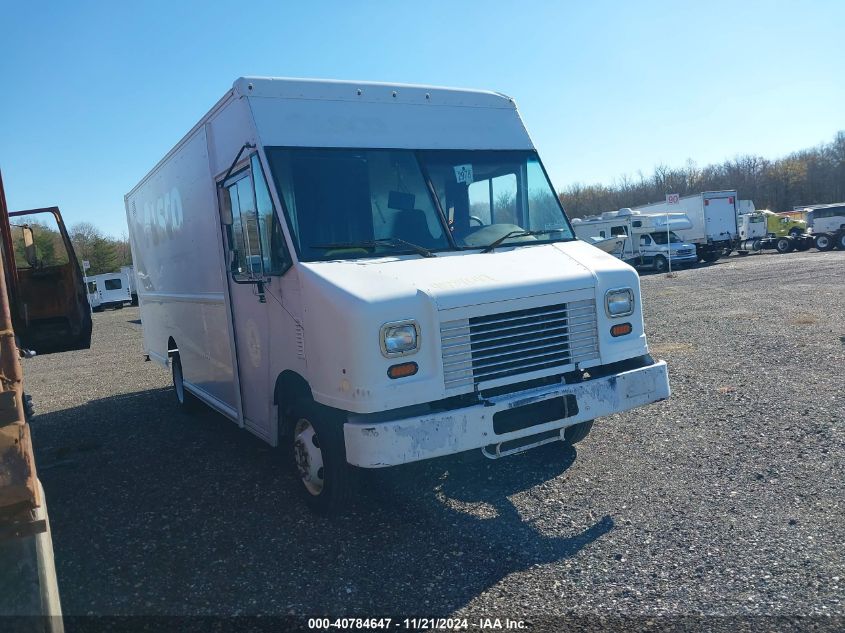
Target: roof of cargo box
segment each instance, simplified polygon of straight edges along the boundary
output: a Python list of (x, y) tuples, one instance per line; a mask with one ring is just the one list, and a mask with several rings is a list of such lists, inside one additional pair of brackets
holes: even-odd
[(260, 143), (265, 146), (396, 149), (513, 150), (534, 149), (512, 98), (496, 92), (369, 82), (252, 78), (246, 77), (236, 80), (232, 91), (235, 98), (243, 98), (248, 102)]
[(232, 87), (202, 118), (127, 194), (127, 198), (154, 174), (207, 122), (214, 119), (234, 100), (245, 99), (249, 104), (261, 143), (266, 146), (443, 149), (535, 149), (511, 97), (498, 92), (432, 86), (358, 81), (257, 77), (244, 76), (235, 80)]
[(490, 91), (408, 84), (359, 81), (261, 77), (239, 77), (233, 84), (233, 90), (238, 96), (292, 99), (396, 103), (411, 103), (437, 105), (504, 108), (515, 108), (513, 99), (501, 93)]

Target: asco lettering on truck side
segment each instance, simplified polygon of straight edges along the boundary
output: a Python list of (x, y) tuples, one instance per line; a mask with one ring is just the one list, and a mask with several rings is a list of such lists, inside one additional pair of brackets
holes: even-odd
[(184, 219), (182, 201), (178, 187), (173, 187), (169, 192), (159, 197), (153, 202), (145, 202), (139, 215), (136, 209), (134, 216), (134, 220), (136, 232), (136, 236), (141, 237), (147, 244), (151, 243), (155, 245), (166, 239), (170, 239), (182, 229)]

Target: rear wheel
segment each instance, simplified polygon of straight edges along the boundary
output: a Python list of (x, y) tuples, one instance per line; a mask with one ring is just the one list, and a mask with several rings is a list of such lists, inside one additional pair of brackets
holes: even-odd
[(581, 441), (587, 437), (591, 430), (593, 424), (593, 420), (589, 420), (581, 423), (576, 424), (566, 428), (564, 432), (564, 440), (566, 444), (573, 445)]
[(657, 255), (654, 260), (654, 268), (656, 272), (661, 273), (668, 271), (668, 263), (665, 257), (661, 255)]
[(288, 441), (291, 450), (289, 452), (296, 475), (300, 482), (298, 486), (299, 495), (310, 509), (319, 514), (326, 515), (340, 514), (346, 508), (355, 488), (355, 471), (346, 460), (343, 430), (344, 415), (340, 411), (322, 406), (307, 399), (296, 403), (290, 412)]
[(794, 244), (793, 240), (787, 237), (782, 237), (777, 240), (776, 248), (779, 253), (784, 254), (791, 252), (794, 248)]
[(707, 263), (712, 263), (718, 260), (720, 256), (720, 252), (716, 250), (712, 250), (714, 251), (709, 251), (705, 252), (702, 256), (702, 260)]
[(812, 243), (809, 239), (802, 238), (798, 238), (795, 242), (795, 249), (802, 252), (807, 250), (811, 247)]
[(827, 251), (832, 249), (834, 245), (833, 241), (828, 235), (824, 234), (820, 234), (815, 237), (815, 247), (820, 251)]
[(845, 250), (845, 231), (843, 231), (843, 232), (839, 234), (837, 242), (838, 248), (841, 250)]

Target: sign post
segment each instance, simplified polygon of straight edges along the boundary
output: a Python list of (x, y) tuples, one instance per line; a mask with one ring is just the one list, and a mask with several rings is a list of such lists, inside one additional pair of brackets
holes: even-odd
[[(672, 250), (670, 236), (670, 225), (669, 221), (670, 213), (667, 209), (666, 217), (667, 233), (667, 250), (668, 254), (669, 270), (668, 274), (672, 276), (672, 266), (671, 262)], [(674, 205), (679, 204), (679, 194), (667, 194), (666, 199), (667, 205)]]

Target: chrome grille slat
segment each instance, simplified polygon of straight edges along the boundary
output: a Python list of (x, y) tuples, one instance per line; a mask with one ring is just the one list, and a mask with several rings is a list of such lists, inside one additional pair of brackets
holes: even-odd
[(449, 391), (484, 382), (542, 370), (547, 368), (560, 367), (598, 357), (598, 338), (596, 324), (595, 302), (591, 299), (502, 313), (479, 316), (441, 323), (441, 352), (444, 370), (444, 384)]
[(493, 321), (487, 321), (482, 324), (474, 325), (473, 329), (479, 331), (484, 331), (488, 329), (496, 329), (495, 326), (502, 323), (511, 324), (515, 326), (520, 325), (523, 323), (528, 324), (543, 321), (551, 321), (563, 319), (574, 316), (590, 315), (589, 309), (585, 308), (571, 310), (561, 310), (545, 313), (541, 315), (528, 315), (519, 317), (512, 319), (500, 319)]

